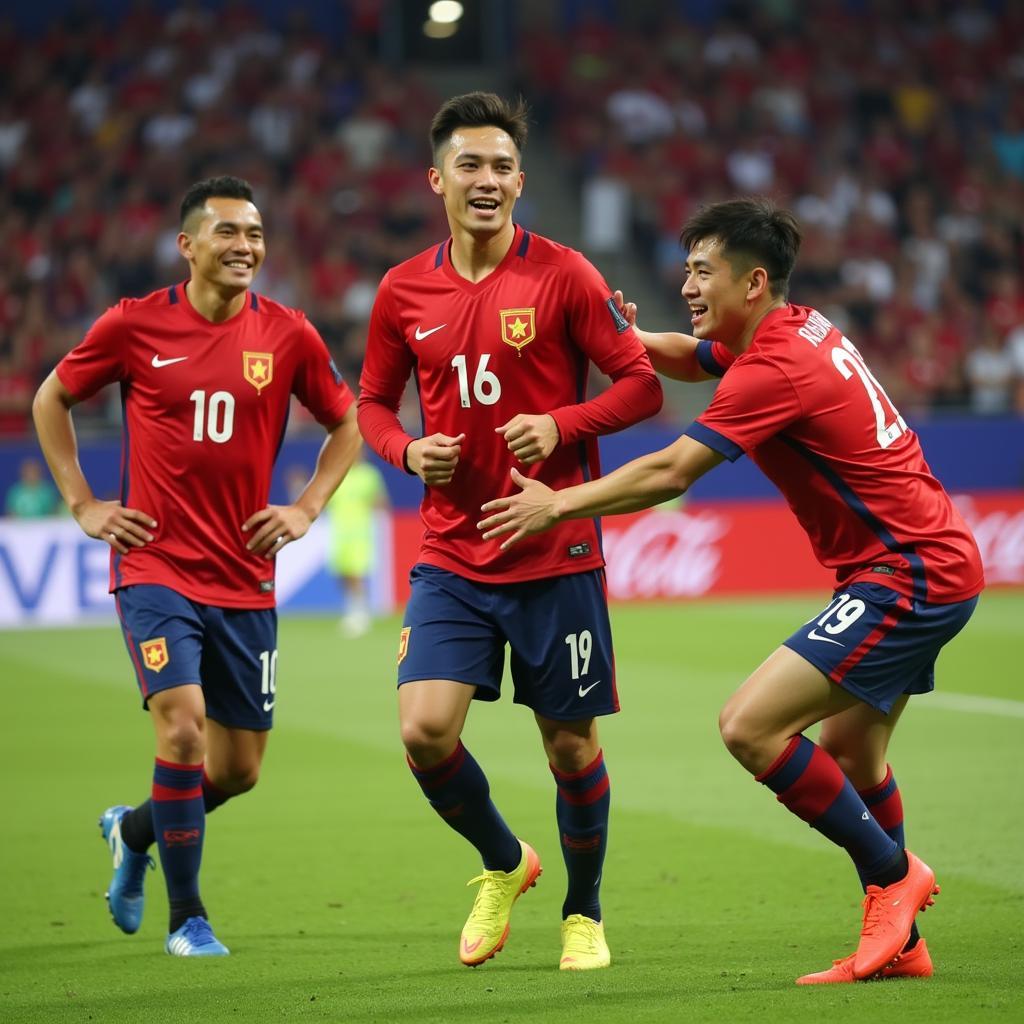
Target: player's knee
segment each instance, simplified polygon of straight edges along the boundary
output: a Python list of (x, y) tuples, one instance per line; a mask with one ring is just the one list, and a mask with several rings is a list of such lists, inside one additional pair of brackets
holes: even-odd
[(253, 789), (259, 780), (259, 765), (234, 765), (227, 776), (209, 779), (217, 789), (232, 796), (236, 796), (247, 792)]
[(205, 735), (201, 721), (195, 719), (190, 716), (177, 716), (162, 723), (160, 730), (162, 745), (171, 752), (173, 759), (179, 764), (197, 764), (203, 761), (205, 756)]
[(719, 731), (726, 748), (742, 764), (746, 766), (756, 759), (759, 748), (759, 738), (744, 717), (730, 706), (726, 704), (719, 716)]
[(401, 721), (400, 731), (402, 742), (409, 756), (415, 764), (421, 767), (429, 767), (441, 761), (451, 753), (457, 741), (457, 736), (452, 738), (450, 723), (417, 718), (408, 718)]
[(594, 759), (594, 752), (588, 739), (568, 731), (558, 731), (546, 737), (547, 752), (552, 763), (559, 771), (569, 773), (580, 771), (588, 766)]

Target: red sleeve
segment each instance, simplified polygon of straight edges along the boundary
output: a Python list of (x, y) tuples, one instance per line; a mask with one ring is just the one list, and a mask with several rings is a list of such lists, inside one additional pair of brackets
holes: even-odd
[(613, 383), (603, 394), (583, 403), (560, 407), (552, 411), (563, 445), (583, 438), (615, 432), (656, 414), (661, 408), (663, 397), (661, 385), (640, 340), (618, 311), (610, 289), (596, 269), (580, 253), (573, 253), (574, 261), (567, 264), (565, 309), (572, 341)]
[(324, 341), (314, 326), (303, 317), (299, 359), (292, 391), (322, 425), (329, 427), (339, 422), (353, 402), (354, 397), (337, 368)]
[(61, 382), (77, 400), (86, 399), (108, 384), (124, 379), (128, 375), (124, 357), (128, 347), (123, 302), (117, 306), (111, 307), (95, 321), (81, 342), (59, 362), (56, 368), (57, 375)]
[(396, 467), (406, 471), (405, 449), (413, 439), (403, 428), (397, 414), (406, 383), (413, 367), (412, 355), (404, 339), (395, 327), (391, 313), (391, 289), (389, 273), (382, 280), (371, 313), (358, 402), (358, 421), (360, 430), (365, 440), (377, 454)]
[(690, 435), (732, 458), (733, 453), (699, 435), (700, 426), (745, 452), (749, 452), (785, 429), (804, 414), (798, 390), (784, 370), (771, 360), (755, 356), (737, 361), (723, 378), (710, 405), (696, 421), (698, 432)]

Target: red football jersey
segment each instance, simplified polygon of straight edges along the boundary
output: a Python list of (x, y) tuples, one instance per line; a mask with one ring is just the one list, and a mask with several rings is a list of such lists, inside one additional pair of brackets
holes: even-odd
[[(619, 313), (606, 283), (582, 254), (517, 227), (510, 251), (492, 273), (476, 284), (465, 280), (451, 265), (447, 241), (389, 270), (381, 283), (373, 309), (360, 387), (359, 424), (368, 443), (393, 465), (404, 469), (404, 452), (412, 438), (402, 429), (396, 414), (407, 379), (415, 371), (422, 413), (423, 433), (466, 434), (453, 480), (446, 486), (426, 488), (421, 510), (425, 528), (419, 560), (486, 583), (520, 581), (584, 571), (602, 566), (598, 520), (571, 520), (502, 552), (497, 540), (483, 541), (477, 528), (482, 503), (518, 491), (509, 473), (512, 467), (555, 488), (566, 487), (600, 475), (596, 435), (619, 430), (658, 412), (662, 398), (660, 385), (640, 340)], [(545, 462), (525, 467), (516, 460), (496, 428), (519, 414), (552, 413), (562, 440)], [(614, 381), (608, 391), (586, 402), (586, 383), (590, 361)]]
[(837, 586), (869, 581), (933, 603), (950, 603), (975, 596), (984, 586), (982, 561), (971, 531), (926, 463), (917, 436), (906, 425), (852, 343), (815, 309), (791, 305), (768, 314), (757, 327), (751, 347), (737, 358), (718, 342), (698, 344), (698, 358), (707, 371), (725, 375), (710, 405), (685, 433), (734, 461), (745, 451), (779, 488), (808, 535), (819, 562), (836, 570)]
[(122, 503), (151, 515), (157, 522), (154, 541), (123, 556), (111, 551), (111, 589), (141, 583), (165, 585), (195, 601), (225, 607), (262, 608), (274, 605), (274, 562), (246, 551), (242, 523), (267, 504), (273, 464), (282, 441), (292, 393), (326, 426), (339, 422), (354, 398), (335, 368), (323, 340), (302, 313), (248, 292), (242, 311), (225, 323), (210, 323), (190, 306), (184, 285), (159, 290), (142, 299), (125, 299), (98, 318), (82, 342), (57, 365), (57, 376), (72, 395), (81, 400), (113, 381), (120, 381), (123, 407)]

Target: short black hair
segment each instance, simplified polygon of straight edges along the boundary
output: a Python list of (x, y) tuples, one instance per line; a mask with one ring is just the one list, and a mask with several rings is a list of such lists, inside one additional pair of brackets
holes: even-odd
[(508, 101), (493, 93), (476, 91), (449, 98), (439, 109), (432, 120), (430, 130), (430, 143), (435, 162), (439, 166), (443, 159), (441, 150), (458, 128), (494, 126), (508, 133), (521, 157), (527, 139), (529, 109), (525, 100), (521, 97)]
[(180, 224), (183, 229), (187, 218), (194, 210), (201, 210), (210, 198), (224, 198), (243, 199), (253, 203), (253, 191), (249, 183), (243, 179), (227, 175), (209, 178), (199, 181), (190, 186), (183, 197), (180, 208)]
[(679, 236), (683, 249), (691, 250), (701, 241), (715, 239), (720, 243), (722, 255), (738, 272), (757, 266), (763, 266), (768, 275), (770, 292), (775, 297), (787, 297), (790, 277), (803, 235), (793, 214), (764, 197), (749, 197), (724, 201), (702, 207), (686, 222)]

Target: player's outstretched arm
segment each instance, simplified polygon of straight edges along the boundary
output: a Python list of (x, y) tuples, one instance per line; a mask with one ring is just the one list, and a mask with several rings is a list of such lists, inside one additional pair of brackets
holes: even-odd
[(37, 391), (32, 407), (33, 417), (40, 445), (58, 489), (72, 514), (87, 536), (103, 540), (120, 553), (127, 554), (131, 548), (141, 547), (155, 538), (149, 531), (158, 525), (148, 513), (122, 506), (118, 500), (104, 501), (95, 497), (79, 465), (77, 442), (70, 411), (76, 401), (53, 370)]
[(270, 505), (250, 516), (242, 526), (243, 532), (254, 531), (245, 545), (248, 549), (267, 558), (273, 557), (288, 543), (304, 536), (354, 463), (362, 442), (357, 424), (355, 406), (351, 405), (339, 422), (328, 428), (328, 435), (321, 448), (312, 477), (292, 505)]
[(651, 332), (640, 329), (636, 322), (637, 316), (637, 305), (625, 301), (622, 291), (615, 291), (614, 297), (623, 316), (634, 329), (645, 348), (655, 370), (660, 374), (669, 378), (687, 382), (694, 382), (712, 379), (712, 375), (706, 372), (701, 366), (696, 356), (699, 339), (679, 332)]
[(588, 518), (605, 514), (621, 514), (651, 507), (682, 494), (700, 477), (722, 461), (723, 456), (697, 441), (685, 435), (668, 447), (635, 460), (596, 480), (559, 490), (555, 490), (512, 469), (513, 481), (522, 488), (520, 493), (491, 501), (482, 506), (482, 512), (490, 514), (477, 524), (485, 540), (510, 535), (501, 545), (503, 551), (527, 535), (539, 533), (566, 519)]

